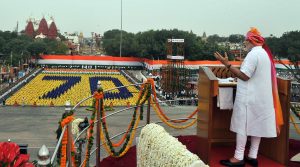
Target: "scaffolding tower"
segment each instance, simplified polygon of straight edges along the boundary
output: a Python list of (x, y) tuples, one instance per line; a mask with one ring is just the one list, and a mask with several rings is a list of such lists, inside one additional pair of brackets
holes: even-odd
[(184, 39), (168, 39), (166, 44), (167, 52), (167, 64), (163, 66), (162, 65), (161, 72), (161, 86), (164, 92), (171, 97), (174, 97), (180, 95), (184, 96), (188, 96), (190, 91), (188, 87), (187, 87), (189, 79), (190, 73), (190, 71), (185, 67), (184, 62)]

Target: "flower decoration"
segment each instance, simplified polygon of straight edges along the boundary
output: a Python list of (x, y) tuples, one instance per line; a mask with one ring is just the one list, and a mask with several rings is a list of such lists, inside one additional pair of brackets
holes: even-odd
[(11, 142), (0, 142), (0, 166), (3, 167), (34, 167), (34, 165), (33, 164), (28, 162), (29, 160), (30, 155), (26, 154), (20, 154), (20, 150), (19, 146), (15, 143)]

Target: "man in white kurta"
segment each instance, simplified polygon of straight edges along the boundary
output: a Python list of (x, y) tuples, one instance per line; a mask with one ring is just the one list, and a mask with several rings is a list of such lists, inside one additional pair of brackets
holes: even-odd
[(254, 46), (251, 50), (247, 55), (242, 64), (240, 70), (242, 72), (250, 78), (248, 81), (238, 80), (236, 95), (231, 122), (231, 131), (235, 132), (239, 134), (248, 136), (267, 137), (276, 137), (276, 130), (275, 113), (274, 109), (272, 92), (271, 73), (271, 64), (268, 56), (265, 50), (260, 46)]
[[(219, 60), (234, 74), (238, 77), (237, 91), (231, 121), (230, 131), (236, 132), (236, 147), (234, 157), (227, 160), (221, 160), (220, 163), (225, 166), (231, 166), (240, 167), (245, 166), (245, 161), (252, 166), (258, 166), (257, 155), (261, 137), (277, 137), (276, 127), (276, 123), (272, 89), (272, 73), (271, 71), (273, 67), (271, 63), (271, 57), (262, 46), (264, 45), (264, 38), (260, 34), (257, 29), (253, 28), (247, 33), (244, 43), (245, 47), (248, 53), (242, 64), (240, 69), (231, 66), (231, 65), (228, 61), (227, 55), (223, 56), (217, 52), (215, 53), (215, 57)], [(244, 153), (247, 140), (247, 136), (251, 136), (251, 146), (248, 155), (244, 161)]]

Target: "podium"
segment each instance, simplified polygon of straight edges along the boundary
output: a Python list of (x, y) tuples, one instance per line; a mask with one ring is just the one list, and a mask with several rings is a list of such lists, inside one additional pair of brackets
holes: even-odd
[[(209, 164), (210, 160), (212, 146), (235, 145), (235, 134), (229, 130), (231, 120), (232, 110), (220, 110), (217, 106), (218, 87), (232, 87), (236, 90), (236, 84), (221, 84), (219, 85), (217, 77), (220, 78), (235, 77), (224, 67), (200, 67), (199, 71), (198, 90), (198, 107), (199, 111), (197, 117), (197, 135), (199, 139), (198, 147), (198, 155), (205, 163)], [(278, 77), (278, 90), (283, 114), (284, 124), (278, 137), (274, 138), (262, 138), (260, 146), (259, 153), (283, 165), (287, 165), (288, 161), (288, 155), (289, 123), (289, 119), (290, 105), (289, 101), (290, 97), (290, 80), (285, 80)], [(231, 152), (232, 156), (235, 152)]]

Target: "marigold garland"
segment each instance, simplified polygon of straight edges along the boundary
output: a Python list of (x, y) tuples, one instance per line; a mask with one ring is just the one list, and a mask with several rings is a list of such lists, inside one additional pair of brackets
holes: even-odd
[(195, 115), (199, 110), (200, 109), (197, 109), (190, 114), (187, 118), (188, 119), (180, 120), (172, 120), (166, 115), (165, 114), (162, 110), (158, 104), (157, 100), (155, 98), (154, 101), (152, 99), (152, 103), (155, 103), (151, 105), (155, 105), (155, 106), (159, 112), (164, 118), (164, 119), (169, 120), (172, 122), (177, 123), (182, 123), (187, 121)]
[[(66, 165), (67, 155), (66, 157), (67, 150), (66, 152), (68, 140), (68, 130), (67, 130), (63, 133), (65, 134), (60, 134), (63, 135), (62, 141), (61, 154), (60, 165), (61, 167), (65, 167)], [(72, 115), (65, 117), (60, 123), (60, 124), (62, 128), (73, 121), (74, 120), (73, 113), (72, 111)], [(72, 156), (72, 163), (74, 167), (75, 167), (75, 154), (74, 156), (75, 151), (74, 144), (72, 144), (71, 149), (73, 153)]]
[[(119, 142), (115, 143), (112, 143), (112, 146), (115, 147), (119, 147), (125, 140), (128, 133), (130, 129), (130, 125), (132, 124), (129, 124), (129, 125), (126, 132), (122, 137)], [(143, 92), (141, 91), (140, 92), (138, 96), (138, 99), (142, 98), (139, 96), (142, 96)], [(140, 91), (141, 90), (145, 89), (144, 88), (145, 84), (141, 85)], [(105, 112), (104, 115), (102, 116), (105, 116)]]
[[(160, 111), (158, 110), (154, 104), (152, 104), (152, 106), (154, 110), (162, 121), (169, 126), (176, 129), (184, 129), (189, 127), (196, 123), (197, 119), (194, 119), (193, 121), (186, 125), (182, 126), (178, 126), (173, 124), (168, 121), (170, 120), (165, 119), (162, 115)], [(151, 98), (151, 104), (153, 101), (152, 96)]]
[(300, 129), (295, 122), (294, 118), (292, 117), (294, 116), (290, 116), (291, 121), (295, 128), (297, 133), (300, 134)]
[(136, 128), (139, 123), (140, 119), (137, 119), (136, 123), (133, 128), (133, 130), (130, 136), (130, 138), (128, 142), (128, 143), (123, 151), (118, 154), (120, 155), (117, 155), (113, 153), (105, 139), (104, 133), (101, 127), (100, 131), (101, 135), (100, 134), (101, 138), (101, 139), (103, 142), (104, 147), (107, 152), (110, 156), (117, 157), (121, 157), (125, 155), (127, 153), (131, 146), (134, 139), (135, 134), (136, 132)]
[[(57, 131), (56, 129), (57, 137), (58, 140), (59, 136), (64, 135), (65, 134), (61, 134), (62, 132), (62, 125), (61, 127), (62, 123), (64, 125), (68, 124), (66, 123), (69, 118), (66, 117), (71, 116), (73, 116), (73, 112), (74, 113), (72, 109), (70, 112), (63, 113), (61, 120), (58, 122), (58, 126), (59, 124)], [(65, 154), (59, 156), (59, 159), (58, 157), (57, 161), (60, 165), (61, 159), (62, 156), (63, 158), (66, 153), (66, 147), (62, 147), (63, 145), (60, 148), (60, 153), (65, 152)], [(67, 141), (65, 137), (65, 140), (63, 137), (62, 140)]]
[(112, 143), (112, 146), (115, 147), (119, 147), (125, 140), (128, 133), (130, 129), (130, 126), (128, 126), (126, 133), (123, 135), (119, 142), (115, 143)]
[(72, 143), (72, 147), (71, 148), (72, 154), (71, 159), (72, 157), (72, 161), (73, 167), (76, 167), (76, 165), (75, 161), (76, 163), (75, 158), (75, 152), (76, 154), (75, 146), (73, 141), (73, 137), (71, 141)]
[[(146, 103), (149, 97), (152, 104), (151, 104), (155, 111), (158, 115), (161, 120), (169, 126), (177, 129), (181, 129), (186, 128), (193, 125), (197, 121), (196, 119), (186, 125), (182, 126), (177, 126), (170, 123), (167, 121), (171, 121), (175, 123), (180, 123), (188, 121), (186, 120), (170, 120), (164, 113), (161, 109), (157, 102), (153, 79), (148, 79), (147, 83), (142, 84), (140, 90), (138, 98), (132, 119), (125, 133), (122, 137), (117, 143), (113, 143), (110, 139), (106, 122), (106, 120), (104, 119), (100, 119), (100, 137), (105, 149), (111, 156), (116, 157), (121, 157), (126, 154), (130, 147), (133, 141), (136, 132), (136, 128), (138, 125), (141, 118), (142, 120), (142, 114), (143, 110), (142, 106)], [(91, 117), (90, 121), (91, 125), (89, 129), (87, 149), (85, 157), (83, 166), (86, 167), (89, 160), (90, 150), (92, 146), (93, 142), (93, 129), (94, 125), (93, 125), (95, 118), (95, 114), (98, 110), (99, 104), (99, 99), (103, 99), (103, 90), (98, 90), (101, 92), (94, 92), (94, 101), (93, 105), (94, 107), (94, 111)], [(105, 112), (103, 103), (102, 103), (100, 115), (101, 118), (105, 117)], [(199, 110), (195, 110), (192, 114), (186, 118), (192, 118)], [(116, 152), (115, 147), (120, 147), (123, 143), (123, 146)], [(151, 98), (151, 93), (153, 94), (155, 101)], [(151, 90), (152, 87), (152, 92)]]
[[(106, 150), (111, 156), (116, 157), (120, 157), (124, 155), (129, 149), (131, 145), (132, 144), (136, 129), (137, 126), (141, 117), (140, 118), (140, 113), (138, 112), (138, 108), (140, 107), (136, 107), (134, 112), (133, 117), (129, 126), (129, 131), (127, 131), (125, 135), (121, 138), (123, 139), (124, 137), (126, 140), (122, 147), (123, 148), (120, 148), (118, 152), (114, 150), (114, 145), (110, 139), (105, 121), (101, 121), (102, 126), (101, 131), (101, 139), (104, 143), (104, 146)], [(138, 100), (136, 103), (136, 106), (138, 106), (145, 103), (145, 102), (150, 96), (149, 86), (145, 86), (147, 87), (144, 89), (143, 89), (145, 84), (144, 83), (141, 87), (141, 89)], [(101, 113), (101, 118), (105, 114), (104, 111), (103, 109)], [(119, 141), (118, 144), (120, 143)], [(103, 131), (102, 129), (103, 127)], [(105, 139), (106, 137), (106, 141)]]
[(88, 131), (87, 138), (88, 142), (86, 148), (85, 159), (83, 161), (83, 165), (81, 166), (86, 167), (87, 167), (88, 163), (86, 162), (89, 162), (90, 154), (91, 149), (93, 145), (93, 141), (94, 137), (93, 136), (93, 132), (95, 117), (96, 111), (98, 111), (98, 105), (99, 99), (103, 98), (103, 93), (98, 92), (96, 91), (93, 96), (94, 98), (93, 102), (93, 106), (95, 106), (95, 107), (92, 114), (90, 121), (90, 126)]
[(155, 90), (154, 80), (151, 78), (149, 78), (148, 81), (149, 84), (150, 82), (152, 89), (152, 93), (154, 97), (153, 99), (151, 96), (151, 104), (155, 111), (158, 115), (161, 120), (165, 123), (171, 127), (178, 129), (183, 129), (192, 126), (196, 121), (196, 119), (194, 120), (190, 123), (184, 126), (177, 126), (170, 123), (171, 122), (178, 123), (182, 123), (187, 121), (195, 115), (199, 110), (197, 109), (190, 115), (186, 118), (188, 119), (180, 120), (172, 120), (166, 116), (158, 104), (157, 100), (157, 96)]
[[(115, 143), (112, 143), (112, 146), (115, 147), (119, 147), (121, 144), (122, 146), (122, 144), (125, 140), (128, 133), (130, 129), (130, 125), (131, 125), (130, 123), (126, 131), (126, 132), (122, 137), (119, 142)], [(141, 90), (138, 96), (138, 100), (142, 94), (142, 92)], [(142, 85), (141, 86), (140, 90), (144, 89), (144, 84)], [(142, 117), (142, 111), (141, 109), (141, 113), (140, 117)], [(104, 115), (105, 117), (105, 112)], [(142, 107), (141, 108), (142, 110)]]
[(105, 148), (105, 149), (109, 154), (110, 155), (114, 157), (121, 157), (125, 155), (129, 149), (132, 144), (136, 131), (136, 128), (139, 123), (140, 119), (135, 120), (137, 121), (133, 128), (133, 130), (131, 134), (130, 133), (130, 137), (128, 143), (129, 144), (125, 144), (125, 150), (124, 148), (122, 152), (121, 150), (123, 149), (120, 149), (119, 153), (115, 153), (115, 155), (112, 151), (112, 150), (108, 144), (108, 142), (105, 142), (105, 138), (104, 133), (101, 127), (101, 139), (104, 143), (103, 144)]
[(63, 136), (62, 141), (61, 152), (60, 165), (61, 167), (65, 167), (66, 165), (66, 161), (67, 157), (66, 155), (67, 141), (68, 143), (67, 138), (67, 133), (62, 134)]

